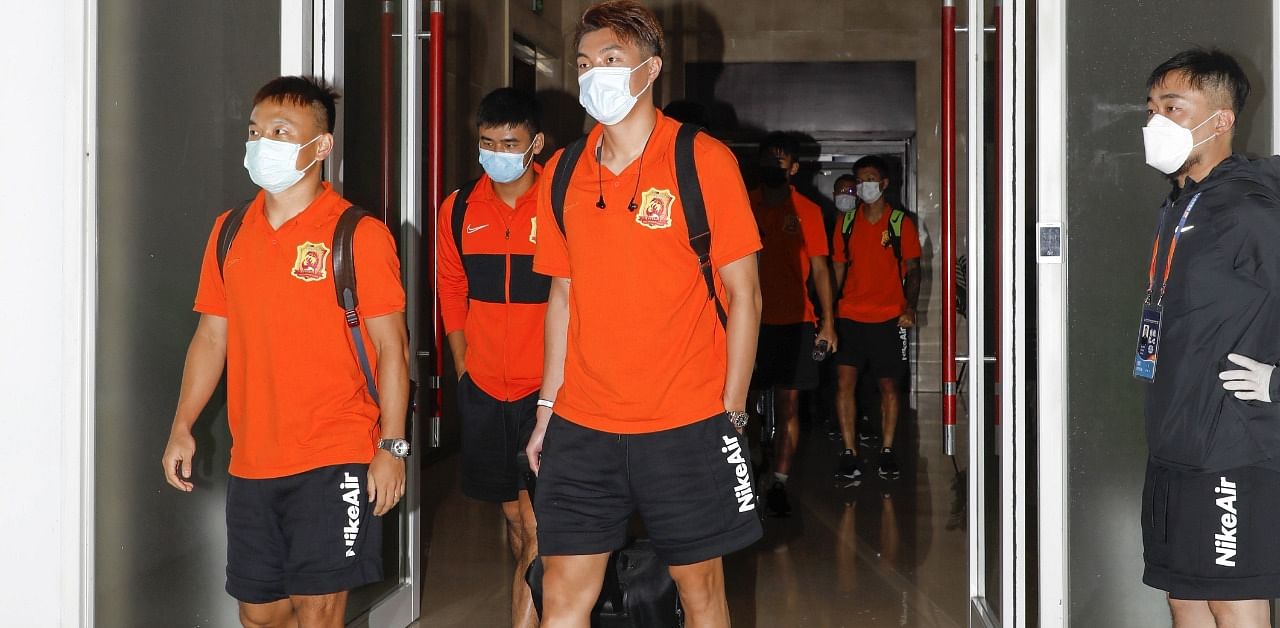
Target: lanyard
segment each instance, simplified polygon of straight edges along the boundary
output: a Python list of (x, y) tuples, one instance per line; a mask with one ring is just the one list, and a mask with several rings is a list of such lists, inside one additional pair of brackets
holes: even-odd
[[(1172, 236), (1164, 269), (1159, 296), (1157, 300), (1157, 305), (1162, 304), (1163, 298), (1166, 294), (1173, 261), (1178, 242), (1188, 217), (1200, 197), (1201, 193), (1197, 193), (1191, 200), (1184, 211)], [(1153, 246), (1152, 255), (1149, 270), (1149, 282), (1146, 297), (1146, 303), (1150, 303), (1154, 289), (1159, 240), (1163, 231), (1166, 213), (1162, 210)]]

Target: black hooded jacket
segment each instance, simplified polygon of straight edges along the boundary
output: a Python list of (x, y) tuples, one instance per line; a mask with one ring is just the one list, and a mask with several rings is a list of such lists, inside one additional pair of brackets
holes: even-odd
[[(1156, 267), (1157, 296), (1171, 238), (1187, 205), (1199, 194), (1178, 242), (1166, 293), (1154, 383), (1146, 385), (1145, 419), (1149, 453), (1160, 464), (1191, 470), (1214, 471), (1259, 464), (1280, 469), (1280, 403), (1244, 402), (1223, 388), (1218, 372), (1239, 367), (1226, 360), (1227, 353), (1239, 353), (1269, 364), (1280, 363), (1280, 192), (1280, 161), (1262, 160), (1254, 163), (1237, 154), (1223, 161), (1200, 183), (1188, 179), (1183, 189), (1175, 188), (1160, 210), (1164, 215)], [(1273, 377), (1271, 399), (1280, 399), (1280, 377)]]

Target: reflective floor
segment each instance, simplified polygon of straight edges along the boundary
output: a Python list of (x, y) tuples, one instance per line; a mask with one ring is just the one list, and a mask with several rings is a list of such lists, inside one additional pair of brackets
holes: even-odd
[[(863, 452), (865, 480), (856, 486), (832, 481), (839, 445), (821, 422), (805, 426), (795, 468), (788, 483), (793, 511), (789, 517), (765, 519), (765, 538), (755, 546), (726, 559), (727, 584), (734, 627), (945, 627), (965, 625), (967, 590), (965, 515), (955, 489), (956, 468), (942, 453), (938, 395), (921, 394), (903, 442), (898, 444), (902, 478), (892, 483), (875, 477), (876, 447)], [(427, 521), (423, 534), (427, 548), (422, 627), (501, 627), (509, 624), (508, 595), (512, 564), (498, 507), (463, 498), (456, 481), (438, 484), (423, 500)], [(428, 472), (456, 478), (456, 456), (432, 467)]]

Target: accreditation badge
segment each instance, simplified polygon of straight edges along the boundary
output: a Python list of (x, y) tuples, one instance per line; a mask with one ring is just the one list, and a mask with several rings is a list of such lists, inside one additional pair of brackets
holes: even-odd
[(1154, 381), (1158, 357), (1158, 349), (1163, 309), (1161, 305), (1157, 304), (1145, 303), (1143, 308), (1137, 344), (1134, 369), (1133, 374), (1135, 378), (1148, 382)]

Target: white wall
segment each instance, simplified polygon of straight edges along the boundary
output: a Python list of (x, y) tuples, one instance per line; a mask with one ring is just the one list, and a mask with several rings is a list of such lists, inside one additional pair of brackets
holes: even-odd
[(82, 455), (82, 444), (89, 442), (86, 400), (91, 400), (92, 331), (93, 273), (85, 261), (94, 259), (89, 182), (90, 154), (88, 74), (93, 46), (91, 23), (92, 2), (84, 0), (0, 3), (0, 292), (0, 467), (4, 485), (0, 522), (4, 561), (0, 574), (0, 624), (29, 627), (82, 625), (82, 573), (88, 573), (86, 546), (89, 528), (82, 521), (86, 506), (82, 470), (90, 467)]

